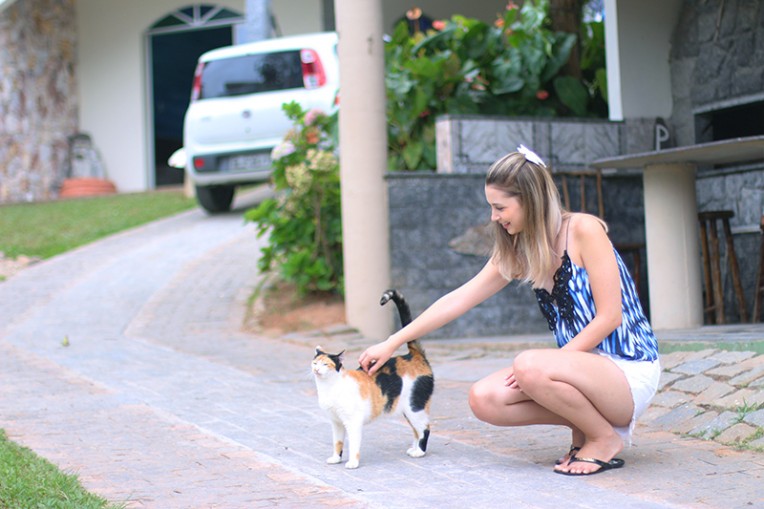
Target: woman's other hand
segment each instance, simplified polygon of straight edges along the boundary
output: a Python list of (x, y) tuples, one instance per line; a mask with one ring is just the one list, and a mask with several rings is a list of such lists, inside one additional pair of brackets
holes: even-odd
[(516, 379), (514, 374), (514, 370), (510, 368), (510, 372), (509, 373), (505, 378), (505, 386), (511, 389), (514, 389), (521, 390), (521, 389)]

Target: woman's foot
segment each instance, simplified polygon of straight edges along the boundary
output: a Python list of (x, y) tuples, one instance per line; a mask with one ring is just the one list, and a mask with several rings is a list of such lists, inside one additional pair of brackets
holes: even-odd
[(581, 446), (585, 443), (586, 439), (585, 435), (579, 430), (571, 425), (571, 445), (569, 451), (562, 457), (558, 459), (555, 463), (555, 465), (561, 465), (567, 463), (573, 455), (577, 453), (581, 450)]
[(623, 441), (617, 433), (613, 432), (612, 434), (602, 438), (587, 440), (579, 451), (574, 453), (574, 457), (582, 459), (582, 461), (570, 461), (560, 464), (555, 467), (555, 471), (575, 475), (589, 475), (594, 473), (604, 467), (595, 462), (583, 461), (583, 459), (595, 459), (607, 463), (611, 461), (617, 454), (623, 450)]
[(555, 465), (561, 465), (567, 463), (570, 459), (570, 458), (581, 450), (581, 447), (573, 445), (572, 444), (568, 452), (562, 457), (558, 459), (555, 463)]

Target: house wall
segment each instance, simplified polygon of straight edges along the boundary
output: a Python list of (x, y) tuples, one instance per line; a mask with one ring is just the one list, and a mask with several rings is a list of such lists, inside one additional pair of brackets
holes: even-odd
[(45, 200), (55, 195), (57, 183), (61, 180), (69, 152), (68, 137), (75, 133), (77, 128), (76, 60), (76, 34), (73, 10), (74, 0), (22, 0), (15, 3), (0, 13), (0, 203)]
[[(684, 0), (672, 40), (671, 63), (672, 90), (674, 107), (670, 120), (672, 133), (678, 145), (687, 145), (708, 140), (707, 133), (696, 131), (695, 114), (713, 108), (764, 100), (764, 3), (756, 0), (728, 0), (724, 2), (701, 2)], [(754, 290), (760, 242), (759, 223), (764, 210), (764, 160), (741, 166), (722, 168), (699, 168), (696, 187), (699, 211), (727, 209), (736, 213), (731, 221), (736, 253), (740, 266), (747, 305), (750, 312)], [(722, 269), (725, 280), (725, 306), (728, 321), (738, 320), (726, 255), (722, 246)]]
[(615, 22), (606, 22), (608, 87), (609, 95), (609, 119), (614, 120), (647, 117), (668, 117), (671, 113), (671, 81), (668, 55), (670, 50), (671, 36), (678, 16), (681, 0), (644, 0), (637, 2), (629, 0), (605, 0), (606, 20), (615, 20)]
[[(147, 32), (154, 23), (173, 11), (197, 3), (186, 0), (77, 0), (77, 28), (79, 36), (78, 69), (80, 106), (80, 129), (91, 134), (94, 143), (101, 155), (108, 175), (115, 183), (120, 192), (143, 191), (150, 187), (151, 179), (149, 172), (151, 168), (149, 110), (147, 64)], [(320, 31), (320, 0), (279, 0), (271, 3), (273, 11), (283, 35)], [(244, 14), (245, 0), (218, 0), (213, 3)]]
[[(79, 35), (78, 68), (80, 106), (80, 130), (90, 134), (97, 149), (100, 153), (109, 178), (114, 181), (120, 192), (142, 191), (148, 188), (150, 161), (148, 132), (149, 128), (146, 63), (146, 32), (151, 25), (174, 10), (190, 5), (187, 0), (142, 0), (126, 2), (121, 0), (77, 0), (77, 30)], [(224, 1), (217, 4), (243, 12), (243, 1)]]

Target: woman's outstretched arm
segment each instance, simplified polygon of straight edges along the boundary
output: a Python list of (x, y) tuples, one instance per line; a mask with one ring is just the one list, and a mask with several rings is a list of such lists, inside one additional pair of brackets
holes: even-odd
[(364, 370), (372, 374), (388, 360), (400, 346), (423, 336), (439, 328), (462, 315), (506, 286), (508, 282), (500, 273), (496, 264), (489, 260), (477, 275), (461, 286), (440, 298), (436, 301), (408, 325), (392, 335), (386, 340), (370, 347), (362, 353), (358, 360)]

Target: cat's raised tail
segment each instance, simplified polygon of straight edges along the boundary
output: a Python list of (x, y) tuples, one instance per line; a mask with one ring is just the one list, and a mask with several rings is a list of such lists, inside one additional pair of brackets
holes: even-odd
[(389, 289), (383, 293), (380, 301), (380, 305), (384, 305), (391, 300), (395, 303), (399, 314), (402, 325), (404, 327), (409, 324), (412, 320), (410, 309), (404, 297), (396, 289)]
[[(404, 327), (409, 324), (412, 320), (411, 312), (407, 302), (400, 292), (394, 289), (389, 289), (383, 293), (380, 301), (380, 305), (384, 305), (391, 300), (395, 303), (399, 314), (402, 327)], [(414, 340), (408, 343), (409, 351), (415, 350), (423, 354), (423, 350), (418, 340)]]

